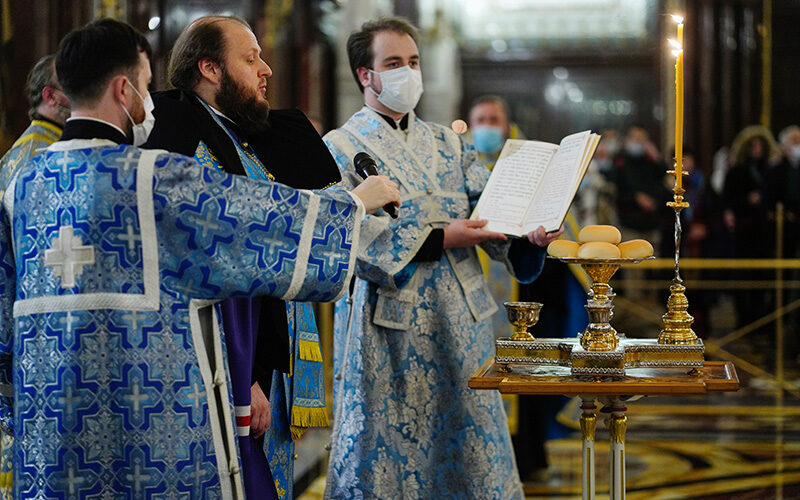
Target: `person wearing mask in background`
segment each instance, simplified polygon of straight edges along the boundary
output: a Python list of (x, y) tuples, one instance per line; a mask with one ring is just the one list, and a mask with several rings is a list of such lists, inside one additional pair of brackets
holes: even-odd
[[(561, 338), (567, 333), (584, 329), (586, 322), (584, 288), (565, 264), (555, 261), (546, 261), (541, 274), (535, 282), (521, 287), (509, 274), (503, 263), (491, 260), (484, 251), (478, 249), (479, 258), (489, 281), (494, 299), (500, 304), (510, 300), (544, 301), (549, 305), (540, 312), (539, 328), (547, 332), (540, 335), (550, 338)], [(524, 482), (539, 482), (545, 479), (548, 463), (545, 446), (549, 428), (554, 426), (554, 417), (561, 405), (563, 398), (555, 397), (503, 395), (506, 405), (520, 479)], [(479, 160), (493, 170), (506, 139), (525, 139), (518, 127), (510, 121), (509, 107), (504, 99), (498, 96), (486, 95), (474, 100), (469, 113), (469, 127)], [(502, 314), (495, 314), (492, 318), (495, 335), (508, 337), (511, 333), (506, 317)], [(564, 238), (577, 239), (577, 226), (574, 206), (566, 218)]]
[[(609, 180), (613, 180), (613, 158), (619, 153), (620, 145), (616, 129), (610, 128), (602, 128), (600, 132), (601, 137), (601, 141), (597, 149), (593, 158), (600, 160), (597, 165), (598, 170)], [(602, 146), (603, 151), (600, 150)]]
[[(478, 153), (478, 158), (490, 171), (494, 168), (506, 139), (524, 139), (518, 127), (510, 121), (509, 107), (501, 96), (485, 95), (474, 100), (469, 112), (469, 128), (473, 143)], [(512, 300), (518, 300), (518, 282), (511, 277), (503, 263), (491, 260), (486, 252), (477, 248), (482, 267), (489, 281), (494, 299), (499, 304)], [(493, 327), (497, 336), (508, 336), (509, 328), (508, 322), (502, 314), (497, 314), (492, 317)]]
[[(731, 148), (731, 167), (726, 176), (723, 193), (725, 226), (733, 237), (733, 258), (773, 258), (775, 248), (772, 233), (773, 224), (767, 224), (768, 207), (765, 198), (766, 179), (770, 168), (780, 157), (780, 150), (770, 130), (759, 125), (745, 127), (737, 136)], [(734, 292), (738, 329), (768, 314), (773, 296), (769, 291), (744, 289)], [(759, 344), (759, 351), (768, 351), (774, 347), (773, 336), (768, 325), (757, 329), (754, 337)], [(761, 270), (749, 271), (739, 270), (736, 278), (759, 279), (770, 279), (769, 273)]]
[(66, 121), (70, 114), (70, 104), (59, 83), (56, 75), (53, 55), (49, 55), (42, 58), (35, 64), (28, 76), (26, 84), (26, 93), (31, 105), (29, 113), (32, 122), (0, 160), (0, 196), (3, 192), (19, 166), (39, 153), (51, 144), (59, 139)]
[(468, 389), (467, 379), (492, 354), (494, 334), (490, 319), (497, 311), (474, 248), (482, 243), (492, 257), (505, 262), (509, 271), (523, 282), (536, 278), (544, 260), (544, 249), (561, 231), (548, 236), (542, 227), (510, 243), (504, 235), (480, 229), (487, 221), (467, 220), (489, 176), (489, 170), (477, 160), (474, 148), (449, 128), (422, 120), (413, 112), (423, 91), (416, 29), (402, 18), (384, 18), (366, 23), (347, 39), (349, 65), (366, 104), (341, 127), (330, 132), (324, 138), (342, 173), (344, 187), (351, 188), (361, 182), (354, 169), (354, 156), (366, 151), (374, 158), (378, 171), (399, 182), (404, 201), (395, 220), (385, 214), (368, 217), (361, 230), (377, 237), (358, 254), (357, 277), (351, 297), (336, 304), (334, 369), (334, 423), (326, 492), (330, 498), (465, 498), (470, 497), (523, 499), (500, 394)]
[(766, 200), (767, 208), (771, 211), (775, 211), (777, 203), (783, 203), (784, 232), (783, 258), (800, 258), (800, 127), (792, 125), (783, 129), (778, 136), (782, 154), (780, 162), (772, 168), (767, 171), (766, 188)]
[[(780, 162), (767, 172), (766, 200), (767, 208), (777, 215), (777, 206), (780, 202), (783, 206), (783, 235), (782, 258), (800, 258), (800, 127), (792, 125), (783, 129), (779, 135), (779, 142), (783, 154)], [(798, 331), (800, 327), (800, 310), (796, 309), (785, 315), (785, 323), (788, 331)], [(794, 361), (800, 351), (797, 336), (787, 336), (787, 356)], [(786, 291), (785, 303), (790, 303), (800, 297), (800, 291), (796, 288)], [(800, 280), (800, 269), (784, 271), (784, 279), (793, 280)]]
[(525, 139), (518, 126), (510, 120), (510, 111), (507, 102), (501, 96), (487, 95), (474, 99), (469, 112), (469, 128), (473, 143), (478, 153), (478, 159), (485, 164), (492, 170), (507, 139)]
[[(661, 159), (660, 153), (650, 139), (647, 131), (641, 125), (632, 125), (627, 131), (622, 148), (614, 158), (613, 179), (616, 195), (616, 209), (623, 241), (640, 238), (651, 242), (654, 248), (660, 248), (661, 236), (672, 221), (664, 204), (669, 200), (670, 194), (664, 183), (666, 168)], [(618, 277), (638, 280), (660, 276), (659, 271), (646, 271), (633, 266), (624, 270)], [(623, 292), (628, 298), (640, 300), (647, 298), (656, 299), (654, 292), (622, 286)]]
[(663, 182), (666, 170), (659, 152), (650, 139), (648, 133), (642, 126), (634, 125), (628, 129), (622, 149), (614, 159), (614, 182), (616, 186), (617, 211), (621, 227), (623, 240), (642, 238), (648, 240), (657, 248), (663, 225), (668, 222), (668, 214), (662, 209), (669, 198), (669, 193)]
[(616, 190), (612, 181), (614, 166), (613, 160), (617, 150), (615, 143), (616, 139), (601, 135), (601, 139), (574, 199), (572, 212), (580, 226), (599, 224), (618, 226), (615, 203)]

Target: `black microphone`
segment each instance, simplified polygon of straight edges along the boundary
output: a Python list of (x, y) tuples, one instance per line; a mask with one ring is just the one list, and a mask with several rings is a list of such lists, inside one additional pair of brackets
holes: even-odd
[[(360, 152), (355, 155), (353, 160), (356, 172), (360, 176), (364, 179), (372, 175), (379, 175), (377, 170), (375, 161), (370, 155), (365, 152)], [(391, 203), (384, 205), (383, 209), (393, 218), (398, 218), (398, 213), (397, 208), (394, 204)]]

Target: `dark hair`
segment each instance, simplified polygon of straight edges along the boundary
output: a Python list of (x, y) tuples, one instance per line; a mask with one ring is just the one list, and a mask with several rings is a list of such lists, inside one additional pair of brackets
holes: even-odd
[(403, 18), (397, 17), (383, 17), (376, 20), (366, 22), (362, 25), (360, 30), (350, 34), (347, 41), (347, 52), (352, 73), (361, 92), (364, 90), (358, 77), (357, 68), (364, 67), (372, 69), (374, 56), (372, 49), (372, 43), (375, 35), (380, 32), (389, 31), (401, 34), (408, 34), (416, 43), (417, 39), (417, 30), (410, 22)]
[(58, 84), (56, 79), (54, 63), (55, 55), (47, 55), (38, 60), (28, 75), (25, 88), (28, 99), (31, 105), (29, 115), (32, 119), (36, 112), (36, 108), (41, 104), (43, 99), (42, 94), (43, 89), (47, 86), (57, 88)]
[(149, 59), (152, 55), (152, 50), (146, 38), (130, 25), (111, 19), (100, 19), (70, 33), (60, 42), (55, 64), (59, 81), (65, 93), (74, 106), (94, 103), (100, 98), (109, 80), (120, 73), (125, 73), (133, 78), (138, 74), (139, 56), (140, 52), (145, 52)]
[(634, 122), (628, 126), (626, 130), (626, 134), (631, 132), (634, 129), (639, 129), (644, 131), (649, 134), (648, 130), (643, 123), (638, 122)]
[(226, 40), (220, 24), (224, 21), (235, 21), (250, 29), (249, 24), (242, 19), (234, 16), (206, 16), (198, 19), (184, 29), (177, 39), (172, 50), (168, 64), (167, 75), (168, 83), (175, 88), (189, 90), (195, 87), (199, 82), (202, 76), (198, 67), (198, 61), (207, 58), (224, 68), (224, 56), (226, 48)]
[(482, 104), (491, 103), (497, 104), (501, 106), (505, 113), (506, 117), (510, 122), (511, 118), (510, 113), (510, 108), (507, 101), (500, 96), (496, 95), (483, 95), (473, 100), (470, 106), (470, 112), (477, 106)]

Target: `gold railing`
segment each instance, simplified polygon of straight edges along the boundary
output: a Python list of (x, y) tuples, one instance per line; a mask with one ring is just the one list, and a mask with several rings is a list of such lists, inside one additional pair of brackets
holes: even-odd
[[(768, 313), (719, 337), (708, 338), (704, 340), (707, 355), (734, 362), (738, 369), (764, 379), (781, 392), (785, 391), (796, 397), (800, 397), (800, 387), (786, 380), (785, 367), (785, 349), (786, 331), (784, 319), (787, 314), (800, 308), (800, 298), (785, 304), (785, 290), (800, 290), (800, 279), (785, 279), (784, 272), (792, 270), (800, 270), (800, 259), (783, 259), (782, 254), (784, 242), (784, 208), (779, 204), (775, 216), (775, 237), (776, 258), (751, 259), (681, 258), (682, 270), (737, 270), (741, 271), (764, 270), (774, 271), (774, 279), (749, 280), (745, 279), (725, 280), (685, 279), (689, 296), (698, 291), (772, 290), (775, 294), (774, 309)], [(732, 343), (771, 323), (775, 324), (775, 359), (774, 374), (766, 367), (758, 366), (730, 352), (729, 347)], [(621, 308), (625, 308), (626, 314), (632, 314), (655, 326), (662, 327), (661, 310), (656, 310), (621, 296), (614, 299)], [(621, 278), (614, 286), (619, 290), (667, 290), (669, 281), (665, 279), (629, 279)], [(638, 269), (671, 270), (675, 264), (673, 258), (659, 258), (640, 263)]]

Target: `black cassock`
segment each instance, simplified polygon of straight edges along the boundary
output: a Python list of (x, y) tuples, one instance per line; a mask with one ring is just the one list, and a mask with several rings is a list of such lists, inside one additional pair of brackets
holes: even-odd
[[(339, 182), (341, 178), (339, 171), (325, 144), (304, 113), (297, 109), (270, 110), (268, 119), (270, 126), (267, 131), (257, 136), (248, 136), (229, 120), (225, 125), (236, 131), (240, 139), (248, 142), (265, 168), (274, 176), (276, 181), (298, 189), (322, 189)], [(247, 175), (230, 136), (212, 118), (193, 93), (174, 89), (153, 93), (155, 126), (143, 148), (163, 149), (193, 157), (201, 139), (227, 172), (239, 175)], [(272, 369), (288, 373), (290, 356), (285, 303), (277, 298), (235, 299), (237, 300), (254, 300), (260, 310), (258, 321), (258, 341), (253, 372), (253, 382), (258, 381), (264, 392), (268, 395)]]

